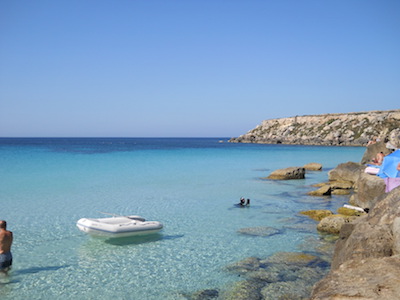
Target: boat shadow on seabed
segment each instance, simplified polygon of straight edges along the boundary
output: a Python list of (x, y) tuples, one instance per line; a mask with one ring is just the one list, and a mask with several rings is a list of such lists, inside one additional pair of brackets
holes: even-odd
[(131, 245), (135, 245), (146, 243), (150, 243), (163, 240), (168, 240), (177, 239), (182, 237), (185, 235), (173, 235), (167, 236), (160, 233), (155, 233), (149, 235), (132, 237), (114, 238), (105, 240), (104, 242), (108, 244), (120, 246)]
[(151, 243), (163, 240), (168, 240), (180, 238), (184, 236), (185, 235), (164, 235), (160, 233), (155, 233), (151, 234), (138, 236), (135, 236), (115, 238), (99, 238), (97, 237), (90, 239), (89, 243), (98, 242), (103, 242), (107, 244), (118, 246), (137, 245), (142, 244)]

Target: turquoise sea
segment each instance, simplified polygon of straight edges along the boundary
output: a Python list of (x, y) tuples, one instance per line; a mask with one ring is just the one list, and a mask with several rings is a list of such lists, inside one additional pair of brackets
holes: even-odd
[[(313, 189), (312, 184), (328, 180), (327, 172), (342, 162), (360, 161), (365, 149), (360, 147), (331, 147), (243, 144), (233, 144), (222, 138), (144, 138), (14, 139), (2, 138), (0, 142), (0, 219), (8, 220), (8, 230), (14, 231), (13, 268), (8, 277), (0, 277), (0, 299), (183, 299), (194, 292), (206, 289), (225, 290), (241, 278), (236, 274), (228, 271), (226, 266), (249, 257), (265, 258), (280, 251), (309, 252), (322, 239), (315, 229), (315, 222), (297, 213), (302, 210), (324, 208), (334, 211), (346, 201), (347, 197), (333, 196), (329, 198), (310, 197), (305, 194)], [(83, 217), (107, 217), (99, 212), (127, 215), (136, 214), (165, 224), (161, 233), (145, 237), (113, 240), (91, 238), (77, 229), (76, 221)], [(301, 166), (310, 162), (317, 162), (323, 165), (322, 172), (308, 172), (305, 180), (271, 181), (261, 179), (276, 169), (292, 166)], [(279, 230), (278, 234), (267, 236), (253, 236), (239, 233), (240, 228), (271, 227)], [(252, 200), (250, 208), (238, 208), (233, 205), (243, 196)]]

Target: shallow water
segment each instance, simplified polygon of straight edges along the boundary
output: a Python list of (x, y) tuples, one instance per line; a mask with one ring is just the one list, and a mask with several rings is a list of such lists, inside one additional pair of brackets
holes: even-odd
[[(209, 288), (224, 289), (229, 284), (238, 280), (237, 275), (227, 272), (225, 266), (250, 256), (266, 257), (280, 251), (306, 251), (303, 241), (319, 239), (313, 221), (296, 214), (301, 210), (320, 208), (335, 210), (346, 201), (345, 197), (320, 198), (307, 196), (312, 184), (327, 180), (327, 171), (342, 162), (361, 160), (364, 149), (353, 147), (324, 147), (219, 143), (219, 139), (0, 139), (0, 188), (1, 202), (0, 219), (5, 219), (15, 236), (13, 248), (14, 262), (9, 278), (0, 278), (0, 299), (135, 299), (183, 299), (182, 295)], [(109, 240), (91, 238), (80, 232), (75, 225), (78, 219), (84, 217), (103, 217), (100, 211), (125, 215), (138, 214), (149, 220), (159, 220), (165, 225), (160, 234), (137, 238)], [(308, 172), (305, 180), (283, 181), (269, 181), (260, 179), (275, 169), (293, 166), (301, 166), (310, 162), (323, 163), (323, 172)], [(279, 229), (279, 234), (264, 237), (239, 234), (238, 229), (259, 226)], [(251, 206), (247, 208), (234, 208), (241, 196), (251, 199)]]

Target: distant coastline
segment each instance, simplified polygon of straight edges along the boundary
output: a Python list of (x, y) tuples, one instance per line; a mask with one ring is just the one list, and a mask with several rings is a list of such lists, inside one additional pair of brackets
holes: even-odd
[(389, 111), (379, 111), (359, 112), (336, 114), (330, 114), (299, 116), (284, 118), (265, 120), (255, 128), (240, 136), (235, 138), (231, 138), (228, 142), (239, 143), (289, 144), (296, 145), (313, 145), (336, 146), (366, 146), (368, 142), (375, 138), (379, 140), (385, 140), (389, 141), (392, 137), (400, 135), (400, 110), (391, 110)]

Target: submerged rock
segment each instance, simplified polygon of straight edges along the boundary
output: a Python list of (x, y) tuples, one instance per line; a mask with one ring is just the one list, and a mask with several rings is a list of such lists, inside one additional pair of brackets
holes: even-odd
[(234, 300), (239, 299), (305, 299), (309, 296), (314, 283), (327, 273), (329, 265), (328, 262), (315, 255), (301, 252), (278, 252), (265, 259), (261, 259), (254, 257), (249, 257), (226, 267), (228, 271), (236, 273), (245, 278), (245, 280), (235, 283), (227, 292), (223, 293), (222, 299)]
[(272, 264), (270, 263), (279, 264), (285, 264), (299, 266), (307, 266), (312, 264), (319, 260), (317, 256), (301, 252), (277, 252), (272, 255), (266, 259), (259, 262), (263, 265)]
[(284, 300), (303, 300), (308, 299), (311, 292), (312, 288), (309, 284), (306, 284), (304, 280), (298, 279), (298, 280), (287, 282), (283, 282), (283, 281), (270, 284), (264, 287), (261, 291), (262, 296), (263, 296), (262, 300), (277, 300), (275, 299)]
[(225, 268), (229, 271), (241, 274), (243, 274), (247, 273), (251, 271), (256, 271), (260, 269), (261, 267), (260, 259), (255, 257), (249, 257), (242, 260), (229, 265)]
[(261, 289), (263, 286), (263, 284), (259, 282), (252, 280), (243, 280), (245, 281), (240, 281), (235, 283), (231, 289), (224, 293), (222, 299), (227, 300), (262, 300), (263, 298), (261, 294)]
[(219, 297), (219, 293), (218, 290), (212, 289), (205, 289), (207, 290), (203, 290), (196, 292), (192, 295), (191, 295), (189, 299), (192, 300), (209, 300), (216, 299)]
[(243, 234), (254, 236), (257, 236), (266, 237), (281, 233), (281, 231), (282, 230), (271, 227), (266, 226), (266, 227), (261, 226), (259, 227), (253, 227), (243, 228), (239, 230), (238, 229), (238, 233)]

